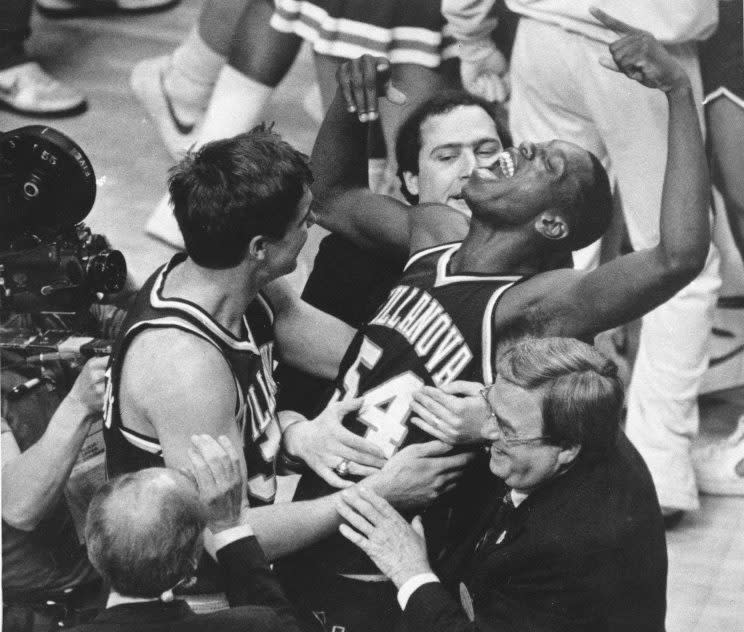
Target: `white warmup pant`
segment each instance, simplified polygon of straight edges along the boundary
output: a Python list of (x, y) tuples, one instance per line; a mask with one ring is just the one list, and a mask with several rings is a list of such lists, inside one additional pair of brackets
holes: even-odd
[[(556, 138), (571, 141), (594, 153), (603, 163), (618, 186), (631, 242), (636, 250), (658, 244), (660, 207), (667, 152), (668, 107), (666, 97), (598, 64), (600, 56), (610, 56), (607, 45), (549, 24), (523, 18), (519, 25), (511, 62), (512, 72), (511, 130), (516, 143), (524, 140), (541, 141)], [(650, 468), (662, 506), (688, 510), (699, 507), (689, 447), (698, 430), (698, 386), (708, 363), (708, 345), (717, 291), (720, 285), (718, 253), (712, 245), (703, 273), (674, 297), (643, 317), (638, 354), (628, 395), (626, 432)], [(695, 44), (669, 46), (690, 75), (702, 118), (702, 90)]]

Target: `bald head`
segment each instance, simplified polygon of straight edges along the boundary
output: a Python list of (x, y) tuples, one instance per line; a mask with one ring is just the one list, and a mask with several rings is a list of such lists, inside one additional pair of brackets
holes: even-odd
[(156, 597), (192, 575), (201, 552), (202, 541), (201, 534), (205, 525), (204, 512), (195, 486), (184, 474), (165, 468), (149, 468), (115, 478), (107, 483), (96, 493), (88, 509), (85, 532), (89, 558), (96, 569), (110, 582), (113, 589), (123, 595), (141, 597)]

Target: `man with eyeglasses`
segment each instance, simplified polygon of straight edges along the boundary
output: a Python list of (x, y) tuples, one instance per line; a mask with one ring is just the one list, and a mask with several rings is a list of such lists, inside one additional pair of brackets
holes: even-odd
[[(524, 332), (537, 336), (569, 336), (590, 340), (603, 330), (637, 318), (669, 298), (699, 273), (709, 249), (708, 178), (703, 145), (689, 81), (681, 66), (650, 36), (595, 10), (593, 17), (617, 31), (620, 37), (609, 49), (613, 59), (602, 64), (658, 91), (668, 108), (670, 139), (658, 245), (613, 260), (588, 273), (565, 269), (544, 270), (547, 260), (597, 240), (608, 224), (612, 205), (607, 174), (594, 156), (570, 142), (526, 143), (499, 153), (492, 165), (475, 168), (461, 191), (472, 213), (466, 237), (460, 243), (441, 244), (456, 237), (444, 222), (445, 208), (433, 203), (419, 204), (403, 216), (362, 186), (358, 146), (350, 142), (367, 132), (354, 121), (356, 114), (370, 111), (370, 92), (361, 90), (360, 76), (366, 89), (393, 90), (377, 81), (377, 60), (364, 58), (339, 70), (340, 91), (320, 131), (313, 153), (316, 183), (324, 177), (326, 184), (314, 191), (319, 220), (332, 230), (407, 249), (410, 257), (403, 276), (375, 317), (358, 333), (341, 364), (335, 396), (346, 402), (362, 395), (365, 407), (344, 417), (343, 425), (393, 454), (401, 447), (438, 436), (438, 421), (411, 404), (421, 390), (451, 389), (456, 381), (493, 382), (495, 349)], [(280, 565), (284, 586), (300, 611), (352, 632), (396, 629), (398, 611), (395, 602), (395, 588), (340, 538), (329, 538)], [(437, 500), (424, 516), (430, 552), (436, 557), (444, 546), (457, 541), (481, 508), (472, 500), (486, 484), (475, 463), (463, 476), (452, 493)], [(313, 498), (331, 492), (311, 471), (301, 478), (295, 498)], [(444, 146), (428, 150), (421, 146), (419, 160), (447, 160), (457, 157)], [(334, 467), (338, 476), (356, 475), (354, 459), (343, 458)], [(485, 281), (493, 282), (496, 274), (503, 284), (482, 301)], [(462, 442), (457, 437), (450, 443), (465, 443), (482, 437), (479, 423)], [(555, 451), (532, 443), (525, 446), (551, 454)], [(410, 183), (422, 185), (421, 175)]]
[(615, 364), (586, 343), (567, 338), (530, 339), (518, 342), (500, 357), (497, 380), (482, 392), (490, 412), (487, 423), (493, 487), (483, 490), (483, 511), (460, 544), (430, 565), (420, 518), (409, 525), (390, 505), (366, 488), (342, 491), (337, 508), (348, 524), (341, 527), (342, 534), (360, 547), (395, 584), (408, 632), (472, 630), (660, 631), (664, 629), (667, 562), (663, 521), (651, 477), (641, 457), (619, 429), (624, 391)]

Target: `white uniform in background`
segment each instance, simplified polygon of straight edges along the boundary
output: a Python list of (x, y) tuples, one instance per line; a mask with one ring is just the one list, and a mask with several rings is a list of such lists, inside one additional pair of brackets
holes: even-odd
[[(658, 243), (660, 206), (667, 151), (667, 105), (663, 94), (648, 89), (602, 67), (597, 59), (609, 56), (607, 44), (622, 37), (599, 24), (588, 12), (593, 4), (625, 22), (651, 32), (680, 60), (690, 77), (702, 117), (702, 93), (696, 41), (711, 35), (717, 24), (718, 13), (716, 0), (646, 0), (638, 3), (625, 0), (505, 0), (508, 7), (521, 16), (511, 60), (511, 131), (517, 144), (523, 140), (542, 141), (557, 138), (572, 141), (594, 153), (604, 163), (618, 187), (632, 245), (638, 250)], [(698, 387), (708, 363), (709, 338), (716, 295), (720, 285), (718, 254), (713, 246), (702, 274), (668, 302), (643, 317), (638, 354), (628, 395), (626, 432), (650, 468), (663, 508), (689, 510), (698, 508), (698, 497), (690, 456), (691, 441), (697, 433), (699, 418), (697, 402)], [(454, 34), (474, 48), (489, 46), (484, 39), (490, 31), (492, 0), (443, 0), (443, 9)], [(597, 246), (576, 256), (577, 267), (588, 267), (597, 262)]]

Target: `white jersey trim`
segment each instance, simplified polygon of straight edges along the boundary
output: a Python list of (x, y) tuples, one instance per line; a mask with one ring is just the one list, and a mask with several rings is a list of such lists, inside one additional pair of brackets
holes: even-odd
[[(231, 348), (242, 351), (250, 351), (258, 355), (259, 351), (246, 317), (243, 315), (243, 323), (249, 340), (242, 341), (229, 334), (208, 315), (205, 311), (181, 299), (161, 298), (158, 292), (162, 291), (166, 274), (170, 271), (170, 266), (166, 265), (161, 269), (151, 290), (150, 301), (153, 308), (170, 309), (184, 312), (197, 320), (212, 333)], [(273, 312), (268, 306), (265, 299), (261, 299), (262, 305), (267, 308), (270, 319), (273, 324)]]
[(437, 263), (434, 287), (439, 287), (455, 283), (475, 281), (499, 281), (516, 282), (522, 277), (518, 275), (496, 275), (492, 276), (486, 275), (452, 275), (448, 274), (447, 269), (450, 261), (455, 252), (459, 250), (461, 243), (457, 243), (441, 256)]
[(144, 451), (157, 456), (162, 456), (162, 448), (157, 440), (149, 438), (145, 438), (122, 426), (118, 428), (122, 436), (131, 444), (137, 448)]
[(490, 298), (485, 309), (482, 324), (482, 374), (485, 385), (493, 384), (495, 377), (493, 370), (494, 362), (493, 355), (495, 351), (493, 337), (493, 318), (496, 306), (498, 301), (505, 291), (513, 286), (514, 281), (497, 289)]
[(455, 246), (459, 246), (460, 242), (456, 242), (455, 244), (449, 243), (426, 248), (418, 251), (410, 256), (403, 269), (403, 273), (414, 263), (426, 255), (446, 250)]
[(703, 105), (707, 105), (714, 100), (720, 97), (726, 97), (739, 107), (744, 108), (744, 101), (728, 89), (725, 87), (721, 86), (706, 96), (703, 101)]

